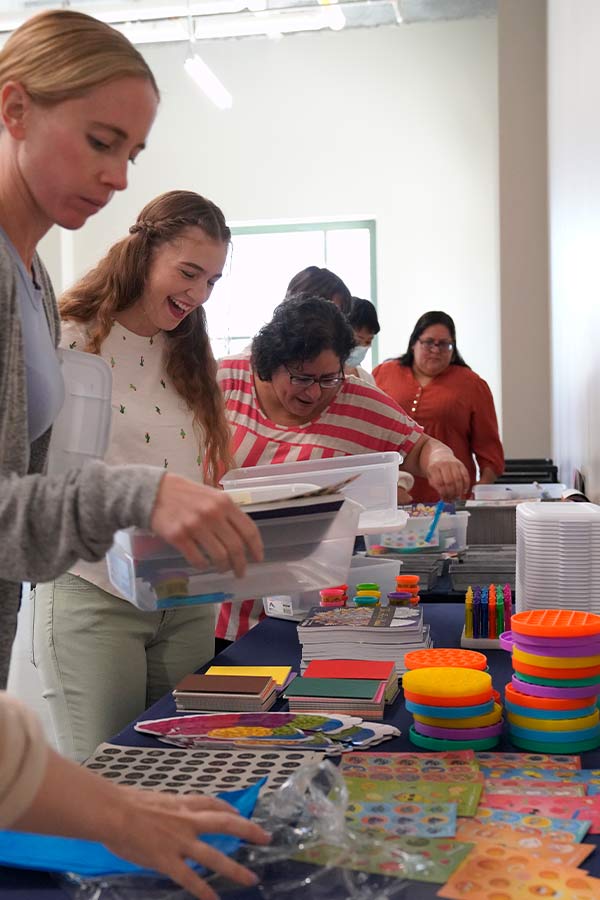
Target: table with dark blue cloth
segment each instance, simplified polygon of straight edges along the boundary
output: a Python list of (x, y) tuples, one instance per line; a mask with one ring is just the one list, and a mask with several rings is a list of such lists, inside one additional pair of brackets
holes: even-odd
[[(266, 618), (245, 636), (218, 655), (217, 660), (220, 665), (291, 665), (295, 670), (299, 670), (301, 651), (294, 622)], [(15, 871), (0, 867), (0, 900), (66, 900), (67, 896), (48, 876), (37, 873)], [(434, 645), (438, 647), (459, 647), (465, 609), (463, 603), (423, 603), (424, 621), (430, 624)], [(384, 720), (396, 726), (403, 732), (400, 737), (379, 746), (384, 752), (419, 751), (408, 739), (408, 732), (412, 719), (400, 696), (388, 710)], [(500, 650), (485, 650), (494, 687), (502, 692), (512, 673), (510, 654)], [(113, 743), (134, 746), (164, 746), (155, 738), (135, 732), (133, 723), (111, 739)], [(161, 718), (175, 714), (174, 700), (168, 694), (142, 714), (138, 720)], [(406, 900), (434, 900), (439, 886), (411, 882)], [(227, 892), (228, 900), (257, 900), (262, 896), (256, 889)], [(594, 852), (582, 865), (593, 876), (600, 877), (600, 853)], [(600, 750), (581, 754), (583, 768), (600, 768)], [(504, 737), (497, 749), (503, 751), (520, 752)], [(586, 841), (600, 847), (600, 835), (587, 836)]]

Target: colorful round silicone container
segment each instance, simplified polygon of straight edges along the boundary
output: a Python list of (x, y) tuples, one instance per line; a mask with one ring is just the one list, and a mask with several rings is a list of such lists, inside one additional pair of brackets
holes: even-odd
[(446, 707), (417, 703), (409, 700), (405, 700), (405, 706), (408, 711), (414, 714), (419, 714), (424, 716), (452, 718), (458, 720), (475, 716), (488, 714), (493, 712), (495, 704), (493, 698), (485, 703), (470, 706), (452, 707)]
[(514, 614), (511, 618), (511, 630), (520, 634), (542, 637), (555, 638), (564, 638), (590, 636), (600, 634), (600, 616), (592, 613), (560, 609), (548, 609), (544, 610), (528, 610)]
[(403, 606), (410, 605), (413, 599), (413, 595), (410, 592), (398, 591), (387, 593), (388, 603), (393, 606)]
[(574, 686), (565, 686), (557, 687), (554, 685), (544, 685), (533, 682), (526, 681), (513, 674), (512, 679), (512, 685), (515, 690), (530, 696), (555, 699), (565, 699), (586, 698), (590, 696), (590, 687), (595, 687), (595, 685)]
[(485, 655), (477, 651), (451, 648), (430, 648), (411, 651), (405, 654), (404, 661), (405, 667), (410, 670), (419, 668), (434, 667), (454, 667), (465, 668), (483, 671), (487, 668), (487, 659)]
[(509, 735), (522, 738), (528, 740), (534, 740), (542, 742), (546, 739), (554, 744), (561, 744), (565, 742), (572, 742), (598, 738), (600, 739), (600, 726), (597, 725), (591, 728), (566, 731), (560, 731), (546, 732), (536, 729), (523, 728), (518, 726), (511, 725), (509, 729)]
[(515, 688), (514, 683), (508, 683), (505, 688), (505, 701), (526, 708), (530, 708), (538, 710), (543, 710), (563, 712), (569, 711), (576, 712), (589, 706), (595, 705), (597, 698), (597, 692), (592, 693), (579, 698), (571, 698), (565, 697), (551, 698), (531, 696)]
[(427, 725), (416, 721), (413, 726), (416, 732), (426, 736), (440, 739), (461, 741), (480, 740), (497, 737), (501, 734), (503, 727), (503, 722), (499, 722), (490, 726), (477, 728), (453, 729), (442, 727)]
[(515, 672), (521, 680), (536, 684), (559, 687), (593, 687), (600, 684), (600, 676), (589, 677), (569, 678), (560, 678), (555, 675), (552, 677), (544, 677), (537, 675), (531, 675), (514, 665)]
[(496, 703), (493, 710), (489, 713), (462, 718), (456, 718), (440, 716), (423, 715), (418, 713), (413, 713), (415, 722), (425, 725), (455, 730), (477, 728), (482, 728), (496, 724), (502, 720), (502, 707)]
[(380, 585), (376, 583), (361, 583), (356, 585), (356, 594), (363, 591), (370, 592), (380, 592)]
[(457, 706), (472, 705), (488, 701), (492, 695), (491, 676), (487, 673), (475, 670), (452, 667), (431, 667), (406, 671), (402, 677), (402, 683), (406, 699), (416, 702), (442, 706)]
[(342, 608), (346, 606), (346, 600), (344, 597), (338, 598), (326, 597), (322, 597), (319, 605), (324, 608)]
[(596, 668), (600, 666), (600, 655), (588, 656), (580, 655), (568, 658), (549, 655), (543, 655), (522, 650), (515, 646), (513, 650), (513, 658), (530, 665), (543, 667), (553, 669), (561, 669), (565, 668), (574, 669)]
[(396, 583), (399, 588), (408, 587), (408, 586), (413, 587), (419, 586), (420, 576), (416, 575), (400, 575), (396, 577)]
[(555, 733), (583, 730), (597, 726), (599, 722), (599, 712), (596, 707), (589, 715), (572, 719), (544, 719), (516, 714), (509, 712), (507, 718), (510, 723), (511, 728), (516, 727)]
[(591, 685), (600, 680), (600, 666), (594, 666), (587, 669), (547, 669), (542, 666), (530, 666), (520, 660), (513, 658), (513, 669), (520, 675), (527, 676), (532, 678), (541, 679), (542, 685), (547, 682), (552, 684), (556, 681), (559, 685), (563, 682), (570, 683), (575, 687), (580, 686), (589, 680)]
[(538, 709), (519, 705), (506, 701), (505, 708), (508, 714), (537, 720), (550, 719), (559, 721), (574, 720), (581, 717), (591, 715), (597, 708), (594, 704), (581, 709), (565, 710)]
[(357, 606), (375, 606), (379, 605), (379, 598), (375, 596), (356, 595), (353, 599), (354, 604)]
[(519, 749), (533, 753), (550, 754), (577, 754), (595, 749), (600, 747), (600, 736), (582, 741), (575, 741), (571, 743), (554, 743), (551, 741), (539, 741), (526, 739), (510, 734), (509, 737), (511, 743)]
[(580, 638), (568, 638), (552, 640), (541, 638), (525, 637), (507, 630), (500, 635), (501, 648), (511, 652), (516, 647), (525, 652), (543, 654), (556, 657), (572, 657), (600, 655), (600, 639)]
[(422, 749), (440, 751), (471, 749), (475, 751), (481, 751), (490, 750), (496, 747), (499, 741), (499, 736), (484, 739), (472, 740), (449, 740), (430, 737), (419, 733), (415, 729), (411, 724), (408, 735), (411, 742)]

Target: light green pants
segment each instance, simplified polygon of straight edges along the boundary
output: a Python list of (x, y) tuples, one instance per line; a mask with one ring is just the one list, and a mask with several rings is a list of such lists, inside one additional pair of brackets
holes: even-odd
[(104, 591), (83, 579), (67, 574), (54, 582), (37, 585), (33, 593), (33, 661), (40, 674), (44, 699), (48, 705), (60, 753), (77, 761), (85, 760), (100, 743), (109, 739), (174, 686), (182, 677), (199, 667), (214, 656), (215, 607), (211, 605), (177, 609), (159, 612), (142, 612), (131, 604)]

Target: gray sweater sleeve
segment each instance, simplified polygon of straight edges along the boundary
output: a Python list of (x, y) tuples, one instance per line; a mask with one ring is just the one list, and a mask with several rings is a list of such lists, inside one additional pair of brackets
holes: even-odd
[(36, 582), (51, 580), (63, 573), (79, 558), (92, 561), (100, 559), (111, 546), (113, 533), (118, 529), (134, 525), (148, 528), (160, 481), (165, 474), (163, 469), (138, 465), (110, 467), (100, 462), (90, 462), (81, 469), (54, 476), (38, 475), (0, 477), (0, 570), (3, 580)]

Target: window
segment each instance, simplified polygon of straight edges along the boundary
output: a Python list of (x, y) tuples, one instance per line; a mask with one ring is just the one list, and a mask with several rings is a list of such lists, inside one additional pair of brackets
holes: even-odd
[[(216, 288), (206, 308), (211, 344), (217, 358), (241, 352), (250, 342), (260, 327), (271, 319), (273, 309), (283, 300), (287, 286), (292, 276), (309, 265), (327, 267), (341, 277), (354, 295), (367, 298), (376, 304), (375, 237), (375, 222), (371, 220), (354, 221), (305, 223), (232, 227), (233, 241), (229, 270)], [(369, 369), (377, 363), (376, 340), (363, 365)]]

